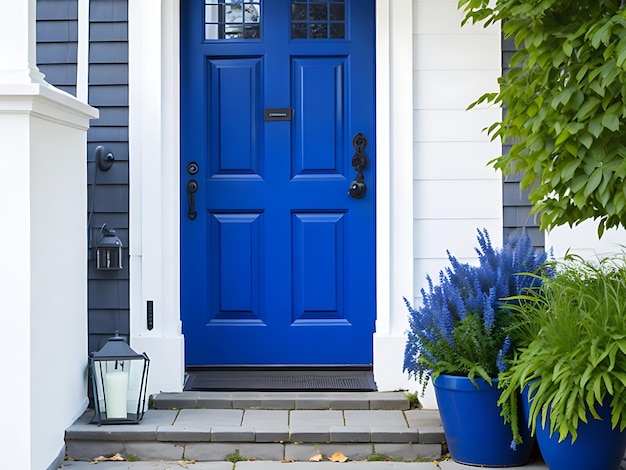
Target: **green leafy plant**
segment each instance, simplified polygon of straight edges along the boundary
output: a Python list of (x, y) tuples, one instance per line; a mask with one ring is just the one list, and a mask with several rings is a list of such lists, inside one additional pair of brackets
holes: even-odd
[(389, 462), (393, 461), (394, 462), (400, 462), (405, 461), (404, 459), (395, 457), (391, 457), (385, 454), (375, 453), (371, 455), (365, 460), (368, 462), (381, 462), (381, 461), (385, 462), (385, 461)]
[(248, 459), (240, 454), (239, 449), (237, 449), (232, 453), (227, 455), (224, 459), (225, 461), (230, 462), (234, 464), (241, 461), (247, 461)]
[(597, 220), (599, 236), (610, 227), (626, 226), (626, 58), (626, 12), (624, 0), (586, 0), (574, 2), (570, 0), (459, 0), (458, 5), (465, 14), (464, 22), (484, 22), (485, 26), (500, 20), (505, 37), (514, 39), (517, 51), (510, 60), (511, 70), (499, 80), (499, 91), (483, 95), (471, 107), (484, 102), (501, 105), (507, 109), (502, 121), (494, 123), (488, 130), (493, 137), (512, 144), (509, 152), (489, 162), (506, 175), (518, 172), (523, 174), (521, 189), (529, 189), (529, 198), (534, 212), (540, 214), (542, 229), (566, 224), (573, 225), (588, 219)]
[(421, 409), (422, 405), (419, 399), (419, 395), (417, 391), (415, 392), (410, 392), (406, 391), (405, 394), (408, 400), (410, 409)]
[(608, 400), (611, 408), (612, 426), (625, 430), (626, 424), (626, 260), (624, 256), (606, 258), (596, 262), (587, 261), (576, 255), (569, 255), (562, 261), (554, 264), (555, 273), (553, 277), (542, 276), (541, 288), (531, 288), (515, 299), (519, 301), (509, 305), (522, 319), (510, 333), (523, 345), (516, 356), (511, 360), (509, 369), (500, 375), (505, 384), (500, 400), (503, 403), (528, 385), (531, 398), (530, 414), (531, 432), (535, 433), (537, 417), (541, 417), (542, 428), (550, 421), (550, 434), (559, 431), (559, 442), (571, 435), (572, 442), (576, 440), (580, 423), (599, 418), (595, 408)]

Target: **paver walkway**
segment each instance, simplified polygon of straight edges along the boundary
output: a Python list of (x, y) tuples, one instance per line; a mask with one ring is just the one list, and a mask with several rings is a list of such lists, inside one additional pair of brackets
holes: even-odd
[[(452, 461), (441, 461), (436, 464), (432, 462), (348, 462), (343, 464), (330, 462), (299, 462), (285, 463), (273, 461), (252, 461), (248, 462), (239, 462), (234, 465), (228, 462), (199, 462), (192, 464), (181, 462), (100, 462), (95, 470), (181, 470), (185, 468), (189, 470), (438, 470), (468, 470), (477, 468), (456, 463)], [(66, 462), (62, 468), (72, 470), (94, 470), (93, 464), (85, 462)], [(508, 467), (509, 470), (519, 469), (528, 470), (548, 470), (544, 464), (529, 464), (522, 467)]]

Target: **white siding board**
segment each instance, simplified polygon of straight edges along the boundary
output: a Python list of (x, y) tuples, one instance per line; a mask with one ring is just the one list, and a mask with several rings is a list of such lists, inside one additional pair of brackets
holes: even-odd
[(490, 155), (497, 156), (500, 147), (497, 143), (492, 145), (487, 149), (485, 143), (481, 142), (416, 142), (414, 146), (414, 180), (474, 180), (499, 179), (499, 173), (485, 163), (486, 157)]
[(413, 12), (413, 16), (416, 34), (439, 34), (454, 35), (471, 33), (474, 34), (492, 34), (490, 30), (484, 28), (480, 25), (467, 24), (462, 28), (460, 27), (463, 16), (457, 7), (457, 0), (416, 0)]
[[(489, 144), (491, 138), (483, 130), (501, 117), (498, 109), (475, 109), (471, 111), (439, 109), (415, 110), (414, 115), (414, 142), (484, 142)], [(500, 149), (496, 155), (489, 154), (485, 156), (485, 163), (490, 159), (500, 154)]]
[(500, 35), (474, 34), (444, 35), (439, 34), (433, 35), (416, 35), (414, 51), (414, 70), (493, 70), (499, 73), (501, 65), (500, 42)]
[[(459, 259), (471, 260), (476, 258), (475, 248), (477, 244), (477, 229), (487, 228), (491, 232), (498, 233), (501, 229), (498, 218), (490, 220), (484, 219), (479, 220), (482, 225), (476, 225), (476, 220), (467, 219), (415, 220), (414, 225), (414, 232), (419, 235), (415, 237), (414, 252), (416, 257), (420, 259), (422, 263), (430, 259), (436, 260), (440, 265), (433, 271), (428, 272), (434, 277), (443, 266), (448, 264), (446, 250), (450, 250), (451, 254)], [(421, 277), (416, 278), (418, 283), (423, 284), (426, 273), (422, 273)]]
[[(493, 180), (478, 180), (474, 181), (462, 180), (450, 180), (420, 181), (414, 184), (414, 198), (422, 203), (415, 206), (415, 219), (475, 219), (479, 221), (483, 219), (502, 219), (502, 209), (501, 204), (491, 202), (494, 196), (500, 193), (501, 183), (498, 179)], [(501, 196), (494, 199), (501, 200)]]
[[(487, 91), (496, 91), (498, 86), (493, 70), (473, 70), (461, 72), (453, 70), (421, 70), (414, 73), (414, 109), (418, 110), (441, 109), (455, 109), (466, 110), (469, 105), (475, 101)], [(480, 104), (475, 109), (488, 108), (488, 104)]]

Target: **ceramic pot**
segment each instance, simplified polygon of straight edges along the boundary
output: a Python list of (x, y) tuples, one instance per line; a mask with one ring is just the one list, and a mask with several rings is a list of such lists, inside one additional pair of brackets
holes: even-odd
[(524, 465), (529, 460), (534, 442), (526, 426), (522, 426), (523, 444), (517, 446), (516, 450), (511, 449), (512, 432), (509, 424), (505, 424), (500, 414), (501, 410), (497, 403), (501, 393), (497, 386), (497, 380), (492, 380), (491, 384), (480, 378), (475, 379), (477, 386), (467, 377), (441, 375), (433, 382), (447, 444), (452, 459), (459, 463), (487, 467), (504, 467)]

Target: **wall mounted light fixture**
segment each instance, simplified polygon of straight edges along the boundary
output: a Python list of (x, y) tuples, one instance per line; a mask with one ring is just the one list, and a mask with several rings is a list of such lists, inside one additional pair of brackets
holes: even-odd
[(115, 159), (114, 154), (104, 146), (100, 145), (96, 147), (95, 152), (96, 162), (100, 171), (107, 172), (112, 166)]
[(96, 268), (99, 270), (119, 270), (123, 268), (122, 263), (122, 242), (116, 234), (115, 230), (108, 228), (106, 223), (102, 225), (102, 226), (96, 238), (95, 248)]

